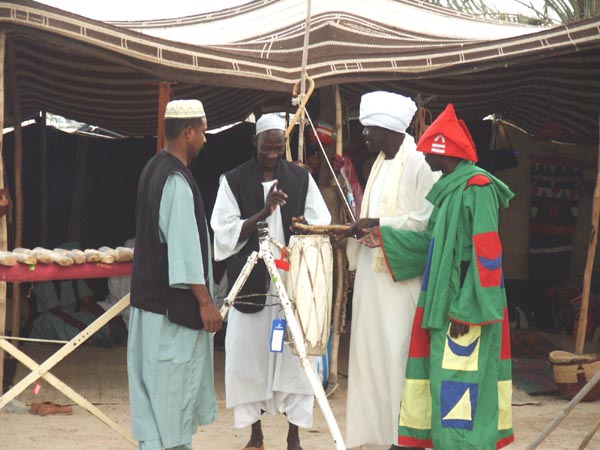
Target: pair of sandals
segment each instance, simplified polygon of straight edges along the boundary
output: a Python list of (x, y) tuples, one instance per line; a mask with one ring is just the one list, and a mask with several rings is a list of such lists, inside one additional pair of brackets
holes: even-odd
[(71, 406), (65, 406), (57, 404), (53, 402), (45, 402), (41, 403), (32, 403), (30, 407), (30, 413), (35, 415), (44, 416), (53, 414), (57, 414), (72, 415), (73, 411)]

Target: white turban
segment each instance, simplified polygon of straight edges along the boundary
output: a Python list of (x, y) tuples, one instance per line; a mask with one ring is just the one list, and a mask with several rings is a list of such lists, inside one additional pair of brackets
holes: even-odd
[(377, 126), (400, 133), (404, 133), (410, 124), (413, 117), (417, 109), (416, 104), (408, 97), (393, 93), (381, 91), (366, 93), (361, 97), (359, 122), (364, 126)]
[(202, 118), (206, 116), (202, 102), (194, 99), (188, 100), (174, 100), (169, 102), (166, 107), (165, 115), (165, 119), (179, 119)]
[(265, 114), (258, 119), (256, 123), (256, 135), (268, 130), (280, 130), (285, 132), (285, 120), (275, 114)]

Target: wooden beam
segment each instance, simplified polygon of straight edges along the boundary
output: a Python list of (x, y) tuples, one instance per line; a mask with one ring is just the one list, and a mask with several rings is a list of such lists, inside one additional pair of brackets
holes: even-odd
[(85, 342), (93, 335), (130, 305), (130, 295), (128, 294), (109, 309), (57, 351), (33, 371), (26, 376), (0, 397), (0, 411), (2, 409), (32, 384), (44, 375), (67, 356)]
[[(55, 376), (51, 372), (47, 372), (41, 377), (60, 392), (71, 399), (80, 406), (84, 408), (112, 429), (136, 448), (137, 445), (130, 432), (115, 422), (97, 407), (77, 392)], [(31, 358), (6, 340), (0, 338), (0, 347), (15, 357), (20, 362), (33, 372), (41, 366)]]
[(48, 193), (47, 189), (48, 185), (47, 160), (47, 118), (46, 111), (42, 111), (41, 115), (39, 118), (40, 142), (40, 174), (41, 206), (40, 218), (41, 240), (40, 245), (45, 248), (47, 245), (47, 235), (48, 229), (47, 225), (48, 213)]
[[(6, 47), (6, 30), (1, 28), (0, 33), (0, 188), (4, 188), (4, 172), (3, 149), (3, 136), (2, 131), (4, 127), (5, 85), (4, 74)], [(0, 335), (5, 335), (6, 329), (6, 282), (0, 282)], [(7, 250), (7, 221), (6, 214), (0, 218), (0, 250)], [(4, 370), (4, 351), (0, 349), (0, 392), (3, 392)]]
[(335, 129), (337, 138), (336, 139), (336, 154), (342, 157), (343, 151), (343, 119), (342, 108), (341, 95), (339, 85), (336, 84), (334, 90), (335, 88)]
[[(10, 90), (12, 94), (13, 117), (14, 127), (14, 181), (15, 185), (14, 200), (14, 224), (13, 228), (14, 232), (14, 239), (13, 243), (15, 248), (22, 247), (23, 233), (24, 202), (23, 193), (23, 153), (22, 118), (20, 104), (21, 104), (19, 84), (16, 77), (15, 66), (14, 48), (11, 38), (7, 42), (7, 59), (8, 63)], [(21, 300), (22, 300), (20, 284), (14, 283), (12, 287), (12, 325), (11, 323), (12, 336), (19, 336), (20, 332)]]
[(164, 131), (164, 117), (167, 103), (170, 101), (171, 95), (171, 83), (167, 82), (160, 82), (159, 85), (158, 106), (157, 129), (157, 154), (164, 149), (166, 142)]
[[(600, 219), (600, 143), (599, 141), (596, 184), (593, 197), (592, 219), (590, 235), (590, 243), (588, 250), (586, 265), (584, 275), (582, 297), (576, 336), (576, 341), (575, 352), (579, 354), (583, 353), (585, 342), (586, 331), (588, 322), (588, 317), (590, 290), (595, 256), (598, 239), (598, 227)], [(598, 120), (599, 136), (600, 134), (600, 115), (599, 113)]]

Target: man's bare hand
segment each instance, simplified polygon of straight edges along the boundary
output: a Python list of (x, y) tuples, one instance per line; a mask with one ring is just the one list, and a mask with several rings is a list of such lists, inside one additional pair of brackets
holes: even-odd
[(360, 239), (366, 234), (366, 230), (375, 227), (379, 227), (379, 219), (367, 218), (363, 218), (358, 220), (351, 226), (350, 230), (351, 235), (355, 236)]
[(351, 224), (349, 229), (342, 231), (336, 232), (333, 237), (336, 242), (350, 237), (362, 238), (365, 233), (366, 229), (379, 226), (379, 219), (362, 218)]
[(277, 189), (278, 182), (276, 179), (272, 186), (267, 195), (265, 202), (264, 211), (267, 217), (271, 215), (275, 210), (279, 206), (284, 206), (288, 197), (282, 190)]
[(449, 332), (451, 337), (455, 339), (461, 336), (468, 334), (470, 330), (470, 326), (466, 324), (459, 323), (451, 320), (451, 323)]
[(218, 310), (215, 305), (211, 302), (207, 302), (200, 305), (200, 312), (204, 328), (208, 332), (217, 332), (221, 329), (222, 325), (222, 318)]
[(376, 248), (381, 246), (381, 242), (379, 232), (379, 227), (375, 226), (376, 227), (367, 228), (363, 229), (363, 236), (357, 241), (360, 243), (370, 248)]
[(291, 224), (290, 231), (291, 231), (297, 234), (302, 234), (307, 233), (302, 230), (294, 228), (294, 225), (297, 224), (308, 225), (308, 223), (305, 217), (303, 216), (296, 216), (291, 218)]

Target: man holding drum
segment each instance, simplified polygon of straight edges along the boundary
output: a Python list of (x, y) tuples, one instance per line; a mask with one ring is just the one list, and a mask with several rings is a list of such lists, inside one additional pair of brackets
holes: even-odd
[[(422, 281), (420, 276), (398, 282), (391, 276), (381, 250), (368, 248), (352, 238), (348, 240), (347, 251), (351, 271), (356, 270), (353, 298), (347, 406), (346, 441), (347, 448), (380, 449), (396, 448), (397, 422), (410, 340), (411, 327)], [(363, 198), (360, 217), (345, 235), (362, 237), (365, 228), (386, 225), (399, 229), (425, 231), (433, 205), (424, 199), (438, 177), (428, 166), (423, 155), (416, 151), (415, 140), (405, 132), (418, 108), (410, 98), (393, 93), (379, 91), (363, 94), (360, 105), (360, 120), (364, 128), (363, 134), (370, 152), (378, 154), (368, 179)]]
[[(234, 424), (237, 429), (252, 425), (251, 437), (244, 450), (264, 449), (261, 422), (262, 411), (271, 414), (286, 413), (289, 422), (288, 450), (301, 450), (298, 427), (312, 427), (314, 395), (297, 357), (286, 346), (282, 352), (270, 352), (271, 327), (275, 320), (283, 318), (275, 288), (270, 281), (263, 262), (258, 261), (240, 294), (251, 296), (240, 299), (229, 312), (226, 342), (226, 399), (228, 408), (234, 408)], [(281, 243), (288, 244), (292, 222), (300, 220), (316, 225), (329, 224), (331, 219), (328, 209), (314, 181), (308, 171), (282, 159), (285, 149), (285, 121), (270, 113), (257, 120), (255, 142), (258, 151), (256, 157), (225, 174), (222, 178), (211, 220), (214, 236), (215, 259), (226, 261), (228, 279), (232, 282), (236, 280), (250, 253), (258, 249), (257, 222), (267, 221), (270, 235)]]

